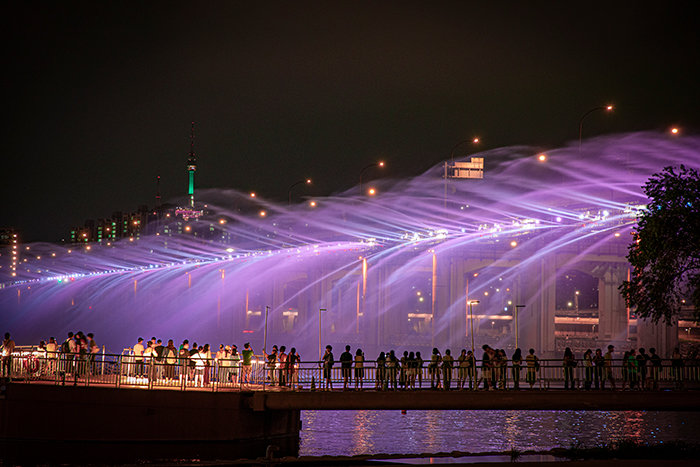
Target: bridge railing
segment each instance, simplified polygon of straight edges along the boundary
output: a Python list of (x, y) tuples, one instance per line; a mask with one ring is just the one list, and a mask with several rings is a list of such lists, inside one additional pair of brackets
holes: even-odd
[(648, 363), (639, 367), (627, 364), (619, 359), (612, 360), (609, 366), (589, 366), (579, 359), (576, 366), (565, 368), (560, 359), (539, 359), (537, 368), (528, 368), (526, 364), (514, 367), (511, 361), (485, 369), (482, 361), (477, 360), (475, 367), (460, 367), (457, 361), (450, 370), (444, 367), (433, 368), (428, 361), (419, 367), (379, 364), (375, 361), (364, 361), (361, 368), (353, 364), (347, 369), (337, 362), (330, 370), (330, 379), (320, 361), (307, 361), (291, 366), (281, 363), (270, 364), (261, 357), (253, 358), (250, 365), (243, 365), (240, 360), (221, 360), (211, 359), (198, 366), (195, 359), (137, 357), (128, 353), (118, 354), (99, 353), (91, 354), (54, 353), (48, 354), (27, 348), (17, 348), (10, 359), (3, 359), (0, 365), (0, 375), (28, 383), (38, 382), (61, 385), (72, 385), (158, 388), (179, 390), (204, 389), (213, 391), (226, 390), (278, 390), (343, 388), (346, 374), (348, 388), (369, 390), (404, 389), (425, 389), (439, 386), (444, 388), (446, 374), (451, 389), (515, 388), (517, 384), (521, 388), (535, 387), (539, 389), (558, 388), (566, 386), (584, 389), (609, 388), (613, 386), (617, 388), (665, 389), (700, 386), (700, 360), (686, 358), (681, 361), (661, 360), (659, 367)]

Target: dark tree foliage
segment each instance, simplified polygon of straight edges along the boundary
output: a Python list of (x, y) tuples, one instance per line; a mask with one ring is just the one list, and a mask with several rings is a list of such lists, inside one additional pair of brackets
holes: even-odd
[(677, 173), (673, 167), (666, 167), (663, 171), (652, 176), (642, 188), (650, 200), (647, 211), (639, 218), (637, 229), (627, 257), (633, 268), (631, 280), (623, 283), (619, 288), (630, 307), (636, 306), (638, 317), (651, 319), (655, 323), (662, 320), (669, 324), (675, 321), (683, 304), (693, 304), (695, 321), (700, 320), (700, 179), (696, 170), (681, 165)]

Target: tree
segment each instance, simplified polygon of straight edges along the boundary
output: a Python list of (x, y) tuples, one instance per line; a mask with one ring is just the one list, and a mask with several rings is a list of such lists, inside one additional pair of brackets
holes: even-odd
[(695, 321), (700, 320), (700, 179), (698, 171), (681, 165), (678, 173), (671, 167), (667, 167), (649, 179), (643, 188), (650, 201), (645, 212), (640, 216), (633, 243), (629, 247), (627, 258), (633, 268), (630, 280), (623, 282), (619, 289), (630, 307), (637, 306), (637, 317), (650, 319), (655, 323), (662, 319), (670, 325), (674, 322), (683, 304), (693, 304)]

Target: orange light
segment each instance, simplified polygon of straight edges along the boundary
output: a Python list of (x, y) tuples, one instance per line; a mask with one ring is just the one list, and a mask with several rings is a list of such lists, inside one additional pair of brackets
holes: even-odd
[(379, 167), (384, 167), (385, 165), (386, 164), (382, 161), (381, 160), (378, 164)]
[(478, 144), (480, 141), (481, 140), (477, 137), (475, 137), (472, 142), (475, 144)]
[(256, 197), (256, 193), (254, 192), (250, 192), (250, 196), (251, 198), (255, 198)]
[(310, 179), (306, 179), (306, 184), (311, 184), (312, 182), (312, 180)]
[(513, 240), (513, 241), (510, 242), (510, 246), (514, 248), (515, 247), (517, 246), (517, 242)]
[(547, 157), (546, 154), (540, 154), (538, 157), (538, 159), (541, 163), (542, 162), (546, 161)]
[(613, 105), (608, 105), (607, 107), (606, 105), (606, 110), (608, 111), (612, 111), (614, 109)]
[(224, 223), (225, 225), (226, 221), (225, 219), (221, 219), (220, 218), (219, 223), (223, 225)]
[(186, 226), (185, 226), (184, 230), (187, 232), (191, 231), (191, 227), (188, 225)]
[(267, 213), (265, 210), (261, 210), (260, 212), (259, 210), (259, 216), (262, 217), (266, 217)]
[(674, 135), (675, 135), (679, 134), (680, 130), (678, 129), (680, 128), (674, 127), (672, 128), (671, 128), (670, 132)]
[(374, 196), (376, 193), (376, 189), (374, 188), (370, 188), (367, 193), (369, 194), (367, 195)]
[(317, 205), (316, 201), (310, 201), (309, 204), (310, 207), (316, 207)]

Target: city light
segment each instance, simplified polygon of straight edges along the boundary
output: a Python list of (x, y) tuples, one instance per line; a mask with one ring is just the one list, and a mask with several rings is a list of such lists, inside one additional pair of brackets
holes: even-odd
[(258, 214), (259, 214), (260, 217), (265, 217), (267, 216), (267, 212), (264, 210), (260, 210)]
[(226, 224), (226, 220), (222, 218), (223, 219), (219, 219), (219, 224), (222, 224), (220, 225)]
[(472, 142), (475, 144), (477, 144), (481, 141), (480, 140), (478, 137), (474, 137), (476, 138), (473, 138)]
[(548, 159), (547, 158), (546, 154), (543, 153), (538, 155), (538, 159), (540, 162), (544, 162)]
[(316, 201), (313, 201), (313, 200), (309, 202), (309, 206), (312, 207), (316, 207), (317, 205)]
[(518, 242), (514, 240), (510, 242), (510, 246), (514, 248), (515, 247), (516, 247), (518, 243), (516, 243)]
[(367, 195), (374, 196), (376, 193), (376, 189), (374, 188), (370, 188), (367, 193), (369, 194)]
[(255, 192), (250, 192), (249, 196), (252, 198), (255, 198), (257, 196)]
[(614, 106), (612, 105), (607, 105), (606, 107), (606, 111), (612, 111), (614, 108)]
[(680, 132), (679, 128), (677, 127), (673, 127), (670, 129), (670, 133), (674, 135), (678, 135)]

